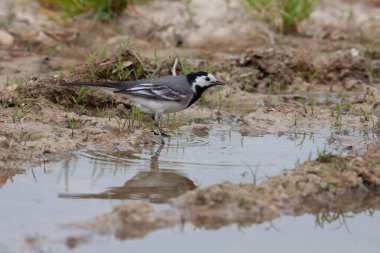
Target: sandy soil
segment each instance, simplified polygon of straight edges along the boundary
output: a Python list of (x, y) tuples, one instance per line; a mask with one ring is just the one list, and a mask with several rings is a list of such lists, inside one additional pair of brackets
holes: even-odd
[[(85, 15), (77, 17), (69, 29), (43, 15), (32, 15), (40, 6), (33, 4), (11, 7), (2, 2), (3, 8), (16, 14), (1, 31), (11, 36), (9, 40), (2, 43), (0, 54), (0, 133), (0, 186), (25, 169), (46, 162), (69, 158), (77, 150), (83, 148), (113, 149), (119, 145), (130, 146), (160, 141), (152, 132), (149, 116), (133, 123), (126, 116), (131, 109), (128, 101), (99, 89), (92, 89), (78, 102), (78, 88), (61, 87), (61, 83), (71, 80), (118, 80), (116, 50), (122, 42), (135, 44), (133, 50), (123, 49), (122, 60), (125, 71), (136, 70), (142, 66), (139, 78), (154, 71), (159, 75), (171, 74), (176, 55), (188, 57), (191, 69), (212, 69), (216, 76), (229, 84), (220, 91), (222, 101), (219, 105), (219, 93), (214, 89), (206, 96), (204, 105), (197, 104), (185, 112), (177, 114), (178, 133), (185, 133), (194, 126), (188, 124), (189, 116), (197, 118), (210, 128), (219, 123), (209, 121), (211, 117), (228, 118), (232, 115), (236, 119), (227, 126), (246, 135), (270, 133), (328, 131), (332, 133), (330, 142), (340, 143), (341, 156), (324, 155), (319, 161), (308, 161), (287, 173), (270, 178), (259, 185), (248, 184), (240, 185), (225, 183), (191, 191), (171, 200), (174, 211), (169, 214), (155, 211), (146, 202), (116, 207), (112, 213), (103, 215), (82, 224), (69, 225), (124, 239), (142, 236), (150, 231), (187, 221), (202, 227), (215, 228), (232, 223), (244, 225), (270, 220), (283, 214), (294, 215), (323, 212), (328, 209), (337, 212), (351, 211), (358, 212), (371, 208), (379, 210), (380, 158), (380, 46), (376, 43), (380, 37), (379, 25), (380, 9), (376, 1), (347, 1), (341, 2), (321, 1), (311, 18), (302, 24), (301, 34), (284, 36), (273, 32), (267, 24), (251, 20), (237, 2), (195, 0), (189, 5), (173, 1), (157, 1), (137, 8), (140, 14), (150, 13), (147, 20), (134, 13), (128, 13), (118, 19), (98, 24), (96, 29), (90, 30), (91, 20)], [(155, 61), (152, 48), (156, 48), (159, 62)], [(336, 14), (337, 4), (342, 7), (343, 12)], [(364, 138), (359, 134), (364, 132), (373, 138)], [(68, 120), (75, 122), (72, 130), (69, 125)], [(177, 64), (176, 73), (182, 71)], [(26, 79), (25, 84), (16, 78)]]

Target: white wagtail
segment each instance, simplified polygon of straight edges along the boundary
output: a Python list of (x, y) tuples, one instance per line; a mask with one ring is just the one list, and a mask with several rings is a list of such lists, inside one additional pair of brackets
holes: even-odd
[(178, 76), (168, 76), (150, 79), (145, 79), (133, 81), (109, 82), (92, 83), (88, 82), (79, 83), (64, 83), (63, 86), (89, 86), (104, 87), (112, 89), (115, 93), (119, 93), (124, 95), (136, 106), (142, 111), (154, 115), (154, 124), (162, 140), (163, 132), (160, 125), (160, 120), (163, 113), (171, 113), (181, 111), (189, 107), (201, 97), (204, 91), (210, 87), (217, 85), (224, 85), (223, 81), (217, 79), (209, 73), (200, 71)]

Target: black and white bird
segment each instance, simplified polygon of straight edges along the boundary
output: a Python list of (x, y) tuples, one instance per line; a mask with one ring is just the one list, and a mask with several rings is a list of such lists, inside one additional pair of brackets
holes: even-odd
[(142, 111), (154, 115), (155, 127), (162, 140), (164, 134), (160, 125), (160, 120), (163, 113), (171, 113), (181, 111), (189, 107), (200, 98), (205, 90), (216, 85), (224, 85), (223, 81), (217, 79), (212, 75), (206, 72), (200, 71), (185, 75), (160, 77), (151, 79), (145, 79), (133, 81), (107, 82), (93, 83), (88, 82), (80, 83), (64, 83), (63, 86), (92, 86), (110, 88), (116, 93), (124, 95), (137, 107)]

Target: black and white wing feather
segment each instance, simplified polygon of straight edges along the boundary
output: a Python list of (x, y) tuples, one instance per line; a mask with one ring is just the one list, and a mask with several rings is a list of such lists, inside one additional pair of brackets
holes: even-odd
[(140, 97), (164, 101), (182, 101), (185, 97), (186, 99), (186, 95), (179, 92), (165, 85), (161, 84), (146, 83), (142, 83), (133, 87), (114, 91), (116, 93), (127, 94)]
[(150, 99), (160, 101), (186, 101), (193, 95), (193, 91), (191, 89), (186, 76), (180, 75), (182, 76), (170, 76), (162, 77), (151, 79), (143, 79), (134, 81), (110, 82), (98, 82), (100, 83), (84, 82), (65, 83), (61, 85), (68, 86), (86, 86), (103, 87), (111, 89), (113, 92), (132, 96)]

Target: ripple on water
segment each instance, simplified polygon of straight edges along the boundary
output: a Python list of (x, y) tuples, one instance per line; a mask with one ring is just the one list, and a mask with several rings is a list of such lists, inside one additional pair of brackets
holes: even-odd
[(239, 133), (234, 131), (217, 129), (209, 131), (207, 137), (194, 137), (170, 139), (161, 150), (159, 145), (153, 145), (146, 147), (140, 147), (122, 152), (115, 152), (109, 153), (90, 150), (82, 153), (83, 156), (95, 160), (107, 161), (112, 163), (121, 162), (137, 165), (150, 161), (152, 157), (158, 156), (160, 163), (164, 164), (201, 165), (207, 167), (219, 167), (238, 166), (242, 167), (257, 166), (278, 166), (280, 169), (292, 167), (297, 162), (304, 160), (311, 154), (316, 153), (317, 149), (322, 149), (333, 150), (326, 141), (327, 134), (296, 134), (284, 133), (280, 136), (270, 134), (252, 137), (250, 136), (243, 136)]

